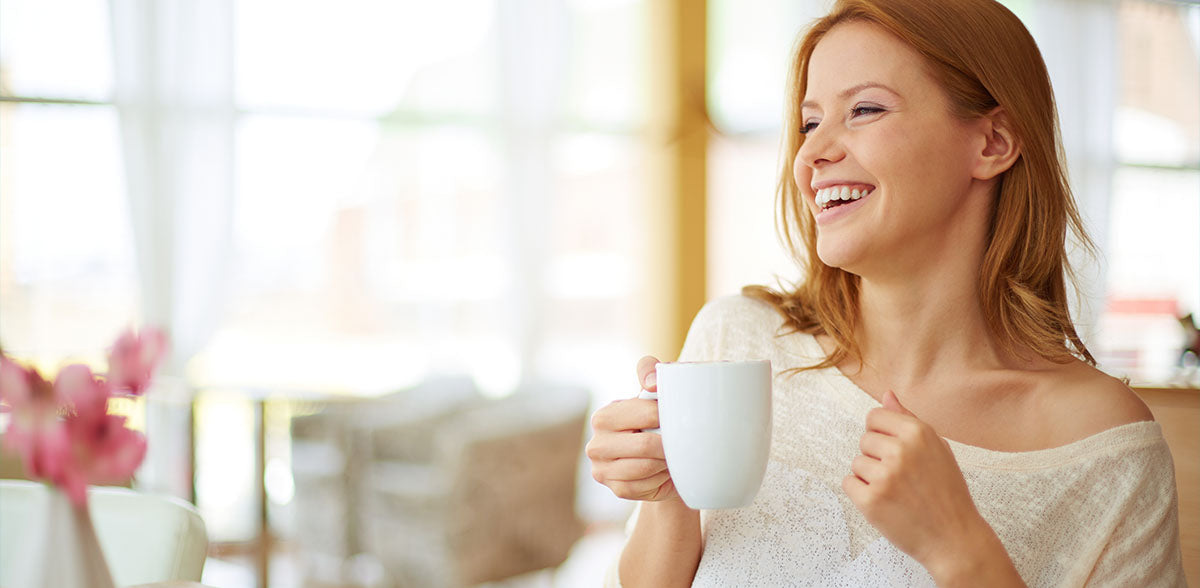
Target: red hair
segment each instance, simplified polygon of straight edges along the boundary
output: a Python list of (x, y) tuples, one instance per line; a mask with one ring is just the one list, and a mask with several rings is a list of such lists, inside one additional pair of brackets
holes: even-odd
[(795, 330), (831, 336), (838, 349), (816, 368), (838, 365), (848, 356), (862, 359), (854, 334), (858, 321), (859, 276), (822, 263), (816, 254), (816, 228), (792, 173), (792, 160), (804, 141), (800, 103), (805, 95), (809, 60), (820, 39), (838, 24), (853, 21), (873, 23), (905, 42), (924, 58), (925, 64), (946, 95), (954, 115), (966, 119), (980, 117), (1000, 106), (1008, 117), (1021, 153), (1013, 165), (1001, 175), (988, 230), (988, 241), (978, 279), (978, 297), (991, 333), (1012, 354), (1030, 351), (1051, 361), (1065, 362), (1076, 356), (1094, 365), (1095, 361), (1076, 332), (1068, 310), (1066, 280), (1073, 276), (1066, 253), (1068, 230), (1087, 251), (1094, 251), (1068, 185), (1052, 88), (1046, 67), (1033, 38), (1015, 14), (994, 0), (839, 0), (830, 14), (815, 22), (799, 40), (791, 61), (778, 198), (778, 224), (781, 235), (804, 278), (791, 290), (775, 290), (762, 286), (747, 286), (742, 292), (775, 305)]

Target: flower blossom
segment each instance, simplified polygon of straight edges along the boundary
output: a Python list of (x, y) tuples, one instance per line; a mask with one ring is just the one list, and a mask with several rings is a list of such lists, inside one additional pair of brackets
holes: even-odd
[(86, 506), (86, 489), (89, 484), (118, 484), (130, 479), (145, 457), (147, 447), (144, 435), (127, 427), (125, 416), (108, 414), (109, 400), (115, 395), (141, 395), (148, 387), (153, 372), (166, 350), (166, 336), (158, 329), (146, 329), (136, 336), (131, 330), (121, 335), (110, 352), (108, 379), (99, 378), (86, 365), (76, 364), (62, 368), (52, 384), (33, 368), (25, 368), (0, 353), (0, 409), (10, 413), (11, 420), (4, 435), (4, 448), (19, 455), (30, 478), (52, 482), (62, 489), (77, 507)]
[(86, 366), (72, 364), (59, 373), (55, 385), (68, 403), (69, 411), (63, 423), (70, 448), (52, 480), (63, 489), (75, 504), (82, 505), (86, 499), (86, 485), (91, 484), (119, 484), (132, 477), (145, 456), (147, 445), (143, 434), (126, 427), (126, 417), (108, 414), (107, 407), (112, 391), (106, 381), (97, 378)]
[(26, 368), (6, 357), (0, 356), (0, 399), (8, 405), (7, 409), (11, 414), (11, 421), (4, 435), (4, 447), (19, 456), (30, 476), (36, 478), (50, 478), (56, 475), (69, 448), (65, 429), (59, 415), (63, 399), (58, 388), (48, 383), (34, 367)]
[(139, 334), (130, 329), (121, 334), (109, 352), (109, 371), (107, 376), (108, 384), (117, 390), (127, 390), (134, 395), (140, 395), (148, 386), (154, 371), (163, 358), (167, 348), (166, 335), (161, 330), (153, 328), (144, 328)]

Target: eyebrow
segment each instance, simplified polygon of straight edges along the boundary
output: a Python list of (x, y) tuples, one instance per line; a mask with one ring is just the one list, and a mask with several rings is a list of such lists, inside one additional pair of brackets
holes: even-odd
[[(838, 98), (843, 100), (868, 88), (879, 88), (898, 95), (898, 92), (881, 83), (875, 82), (866, 82), (851, 87), (844, 90), (838, 94)], [(810, 100), (804, 102), (800, 105), (801, 109), (818, 106), (816, 102)]]

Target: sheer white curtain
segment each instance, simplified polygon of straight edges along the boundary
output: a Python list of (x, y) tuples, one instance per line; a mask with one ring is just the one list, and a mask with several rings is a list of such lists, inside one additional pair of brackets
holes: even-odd
[(233, 192), (233, 112), (232, 0), (110, 0), (116, 104), (118, 110), (145, 325), (158, 325), (169, 331), (173, 347), (160, 372), (160, 388), (148, 396), (147, 419), (150, 452), (141, 480), (152, 488), (184, 495), (190, 494), (189, 444), (190, 417), (186, 407), (191, 393), (182, 385), (183, 366), (205, 343), (218, 323), (225, 292), (222, 281), (228, 264)]
[(510, 319), (520, 360), (520, 378), (524, 384), (538, 377), (536, 358), (545, 338), (544, 320), (546, 267), (549, 258), (547, 225), (551, 198), (550, 172), (553, 167), (552, 146), (566, 81), (567, 55), (562, 49), (568, 42), (569, 15), (564, 0), (513, 0), (498, 13), (500, 36), (499, 66), (503, 80), (501, 101), (506, 175), (505, 199), (509, 202), (508, 237), (511, 258), (514, 262), (512, 287), (508, 293), (508, 303), (513, 311)]

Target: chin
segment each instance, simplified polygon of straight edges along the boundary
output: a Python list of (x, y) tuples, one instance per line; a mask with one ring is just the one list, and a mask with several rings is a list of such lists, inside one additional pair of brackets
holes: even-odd
[(821, 262), (829, 266), (838, 268), (852, 273), (856, 273), (851, 269), (857, 262), (861, 261), (861, 251), (856, 247), (850, 244), (839, 244), (822, 242), (818, 237), (817, 249), (817, 255)]

